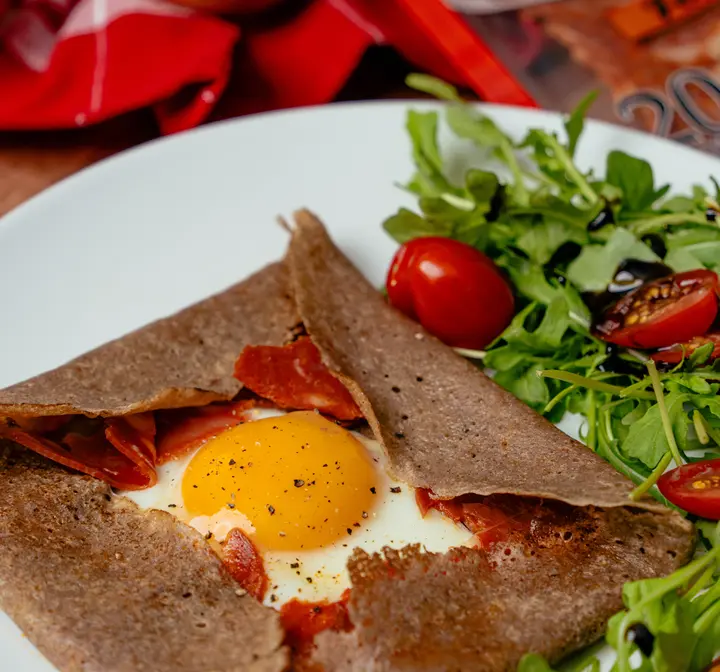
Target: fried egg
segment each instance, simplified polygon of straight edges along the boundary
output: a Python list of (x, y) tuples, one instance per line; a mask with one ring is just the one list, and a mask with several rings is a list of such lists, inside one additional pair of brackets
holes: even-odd
[(252, 540), (263, 560), (270, 586), (264, 603), (277, 608), (294, 598), (305, 601), (338, 600), (350, 584), (346, 564), (355, 547), (370, 553), (387, 547), (400, 548), (409, 544), (421, 544), (427, 551), (442, 552), (454, 547), (473, 544), (472, 533), (432, 509), (423, 519), (416, 504), (414, 488), (392, 479), (387, 472), (387, 459), (379, 443), (349, 431), (311, 411), (287, 412), (257, 408), (248, 413), (248, 421), (218, 434), (188, 456), (158, 466), (158, 484), (143, 491), (121, 492), (143, 508), (166, 510), (207, 537), (222, 542), (232, 529), (239, 528)]

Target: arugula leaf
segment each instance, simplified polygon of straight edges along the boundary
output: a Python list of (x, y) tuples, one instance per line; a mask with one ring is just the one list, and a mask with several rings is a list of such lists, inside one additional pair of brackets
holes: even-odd
[(512, 256), (507, 256), (496, 261), (508, 272), (517, 291), (527, 299), (547, 305), (551, 303), (557, 290), (550, 285), (541, 266), (531, 263), (527, 260)]
[(440, 79), (423, 73), (412, 73), (407, 76), (405, 81), (407, 86), (414, 89), (434, 96), (442, 100), (459, 102), (461, 99), (455, 87)]
[(608, 153), (606, 171), (606, 181), (622, 190), (623, 196), (623, 209), (638, 212), (648, 208), (668, 190), (664, 187), (658, 190), (655, 189), (653, 172), (648, 162), (616, 150)]
[(676, 272), (681, 272), (691, 270), (704, 268), (704, 264), (692, 254), (692, 252), (686, 248), (677, 248), (669, 251), (664, 259), (664, 263), (672, 268)]
[(714, 343), (709, 342), (699, 347), (692, 353), (688, 359), (688, 366), (690, 370), (694, 370), (706, 364), (714, 349)]
[(676, 213), (686, 213), (697, 209), (696, 201), (692, 198), (684, 196), (675, 196), (662, 203), (661, 209), (664, 211)]
[(720, 227), (716, 230), (708, 228), (698, 228), (694, 229), (685, 229), (676, 233), (668, 234), (668, 246), (669, 254), (683, 253), (687, 255), (691, 255), (700, 268), (704, 265), (710, 267), (720, 261)]
[(451, 228), (445, 224), (436, 222), (432, 222), (409, 210), (402, 208), (396, 214), (390, 217), (383, 222), (383, 227), (388, 234), (399, 243), (404, 243), (418, 237), (431, 236), (449, 236), (451, 232)]
[(516, 240), (516, 246), (521, 250), (526, 253), (530, 260), (540, 266), (546, 265), (560, 246), (567, 242), (578, 242), (584, 239), (583, 234), (576, 232), (557, 220), (548, 218), (540, 223), (529, 226), (525, 232)]
[(620, 262), (626, 259), (635, 259), (643, 261), (660, 261), (659, 257), (644, 243), (638, 240), (634, 235), (624, 228), (616, 228), (604, 245), (594, 244), (586, 245), (579, 256), (569, 265), (567, 272), (568, 279), (581, 291), (603, 291), (612, 280)]
[[(660, 407), (655, 403), (644, 415), (641, 419), (635, 422), (630, 427), (627, 439), (623, 444), (623, 451), (630, 457), (637, 459), (650, 468), (654, 468), (665, 454), (671, 449), (661, 421)], [(685, 445), (690, 422), (689, 418), (683, 407), (684, 403), (690, 399), (690, 395), (675, 392), (666, 395), (665, 401), (676, 440), (682, 449)]]
[(595, 90), (589, 93), (581, 100), (573, 111), (564, 122), (564, 126), (568, 137), (568, 151), (571, 157), (573, 157), (579, 139), (582, 133), (584, 126), (584, 121), (588, 110), (599, 94), (599, 91)]
[(470, 169), (466, 175), (465, 186), (468, 193), (478, 207), (482, 208), (484, 213), (490, 211), (492, 200), (496, 195), (500, 186), (499, 180), (495, 174), (490, 172), (476, 169)]
[(407, 117), (406, 127), (412, 142), (412, 152), (417, 171), (408, 188), (420, 195), (428, 195), (432, 196), (447, 192), (452, 193), (456, 191), (443, 174), (443, 163), (437, 141), (438, 116), (436, 112), (420, 112), (409, 110)]
[(531, 129), (527, 135), (521, 146), (530, 148), (533, 158), (541, 171), (564, 192), (579, 193), (589, 205), (595, 205), (600, 199), (586, 178), (574, 164), (571, 156), (567, 149), (560, 143), (556, 135), (539, 129)]
[(490, 118), (483, 115), (464, 104), (450, 105), (446, 111), (446, 120), (451, 129), (458, 137), (470, 140), (481, 147), (494, 149), (496, 156), (502, 160), (511, 170), (514, 181), (510, 189), (518, 203), (526, 205), (529, 201), (529, 196), (524, 180), (521, 168), (514, 151), (514, 144), (511, 138), (504, 133), (500, 129)]

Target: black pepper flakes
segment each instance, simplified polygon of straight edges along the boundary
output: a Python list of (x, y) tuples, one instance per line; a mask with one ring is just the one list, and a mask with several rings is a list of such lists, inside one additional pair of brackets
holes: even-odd
[(300, 479), (294, 479), (294, 486), (297, 488), (304, 486), (305, 482), (304, 480)]
[(372, 494), (376, 494), (376, 488), (371, 486), (370, 491)]
[(227, 506), (229, 509), (233, 509), (235, 508), (235, 504), (231, 502), (229, 502), (228, 501)]
[(313, 606), (313, 611), (315, 614), (319, 614), (322, 613), (322, 608), (319, 606), (315, 606), (314, 608)]
[(268, 511), (271, 516), (275, 514), (275, 508), (271, 505), (267, 505), (267, 507)]
[(235, 460), (231, 458), (228, 463), (229, 466), (232, 466), (236, 464), (236, 462)]
[(367, 519), (368, 517), (368, 513), (365, 511), (362, 512), (362, 517), (363, 519)]
[(294, 562), (296, 563), (291, 563), (290, 566), (292, 569), (296, 569), (299, 568), (300, 564), (299, 562)]
[(391, 487), (390, 490), (391, 493), (397, 494), (401, 492), (401, 487), (397, 486), (395, 487)]
[(168, 508), (175, 508), (178, 506), (175, 504), (167, 504)]
[(347, 528), (346, 530), (348, 535), (352, 535), (353, 532), (351, 528)]
[(306, 577), (306, 579), (307, 583), (312, 584), (313, 582), (312, 577)]
[(277, 601), (277, 596), (275, 594), (271, 594), (270, 599), (270, 601), (274, 603), (275, 602)]

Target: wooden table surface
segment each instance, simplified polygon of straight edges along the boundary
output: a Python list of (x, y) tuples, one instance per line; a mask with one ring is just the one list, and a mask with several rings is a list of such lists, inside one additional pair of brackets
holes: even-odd
[[(56, 131), (12, 133), (0, 132), (0, 216), (54, 183), (103, 158), (156, 137), (158, 133), (152, 114), (147, 110), (141, 110), (90, 128)], [(411, 66), (388, 48), (382, 47), (369, 51), (336, 99), (341, 100), (409, 97), (417, 95), (403, 87), (404, 76), (412, 70)], [(233, 116), (232, 89), (221, 102), (224, 117)]]
[(152, 117), (147, 112), (138, 112), (92, 128), (67, 131), (56, 131), (21, 133), (0, 133), (0, 216), (57, 181), (107, 156), (155, 137), (157, 133)]

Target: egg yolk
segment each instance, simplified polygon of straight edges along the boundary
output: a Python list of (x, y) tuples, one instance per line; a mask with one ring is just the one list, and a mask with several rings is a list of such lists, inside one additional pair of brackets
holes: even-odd
[(312, 411), (303, 411), (241, 424), (224, 432), (204, 445), (190, 462), (183, 477), (182, 492), (186, 508), (190, 514), (211, 516), (223, 510), (235, 510), (245, 515), (254, 529), (253, 542), (266, 549), (295, 550), (316, 548), (341, 540), (350, 540), (353, 531), (363, 524), (374, 504), (376, 488), (376, 473), (374, 463), (362, 444), (349, 432)]

